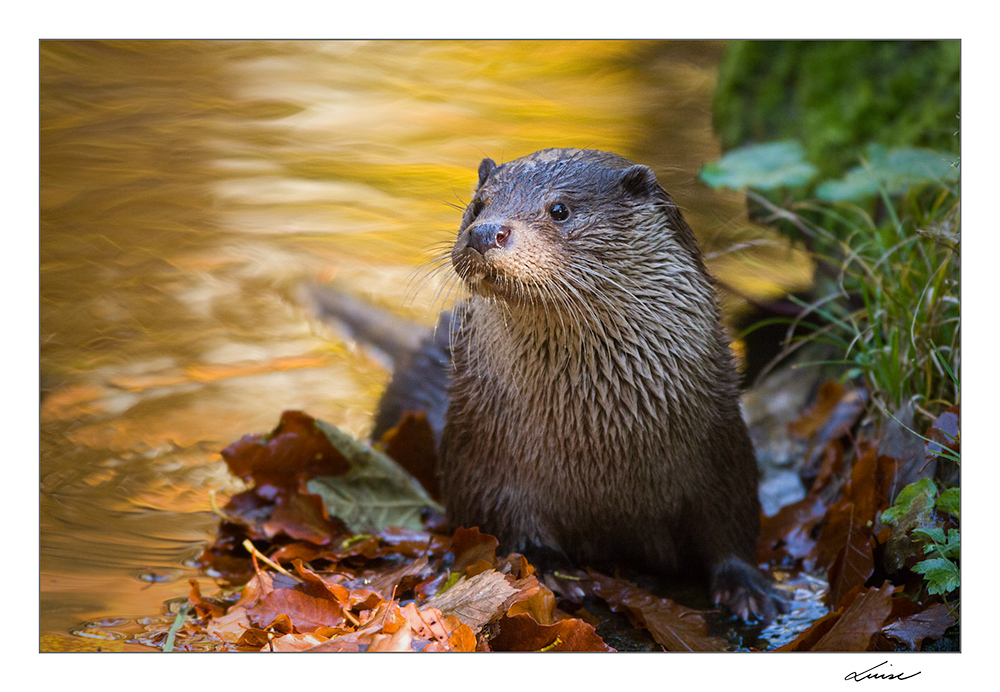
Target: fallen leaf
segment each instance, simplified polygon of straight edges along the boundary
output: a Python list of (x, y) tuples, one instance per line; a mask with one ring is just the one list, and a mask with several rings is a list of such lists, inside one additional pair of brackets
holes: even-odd
[(277, 496), (273, 510), (269, 516), (261, 525), (262, 532), (269, 540), (281, 535), (285, 535), (296, 540), (306, 541), (319, 545), (328, 544), (336, 538), (344, 536), (346, 532), (343, 523), (329, 515), (321, 498), (315, 494), (297, 493), (282, 493)]
[(828, 613), (812, 623), (808, 629), (803, 632), (794, 640), (774, 650), (780, 652), (793, 651), (811, 651), (816, 644), (828, 633), (841, 617), (842, 613)]
[(208, 614), (214, 617), (218, 617), (224, 614), (225, 608), (221, 605), (206, 599), (202, 596), (198, 581), (194, 579), (188, 579), (191, 588), (188, 599), (190, 603), (194, 606), (199, 617), (203, 617)]
[(865, 583), (874, 571), (874, 560), (871, 543), (873, 538), (871, 527), (866, 519), (859, 517), (853, 502), (841, 500), (830, 507), (827, 514), (828, 519), (817, 541), (817, 566), (827, 569), (830, 588), (827, 597), (828, 604), (835, 604), (849, 591), (854, 587)]
[(495, 570), (480, 573), (470, 578), (464, 577), (442, 594), (430, 600), (426, 605), (437, 608), (444, 614), (454, 615), (476, 633), (489, 621), (502, 615), (501, 606), (516, 592), (504, 576)]
[(404, 624), (405, 619), (401, 617), (399, 604), (393, 601), (380, 601), (373, 612), (365, 620), (359, 628), (353, 632), (334, 638), (308, 649), (311, 652), (356, 652), (364, 650), (370, 645), (376, 635), (386, 632), (391, 633), (396, 631)]
[(924, 610), (889, 623), (882, 628), (882, 632), (887, 636), (901, 643), (911, 650), (918, 651), (925, 639), (937, 640), (951, 627), (958, 621), (945, 604), (938, 603)]
[(352, 653), (358, 653), (365, 647), (367, 647), (367, 643), (361, 644), (357, 638), (353, 638), (349, 635), (332, 639), (305, 650), (306, 652), (327, 653), (335, 652)]
[(505, 617), (500, 621), (497, 634), (489, 640), (490, 649), (494, 651), (580, 651), (601, 652), (614, 651), (597, 634), (594, 627), (579, 619), (566, 619), (551, 625), (541, 625), (529, 615), (525, 613)]
[(927, 463), (925, 456), (925, 444), (913, 431), (915, 427), (912, 404), (907, 403), (884, 422), (884, 430), (878, 444), (878, 455), (893, 458), (895, 467), (890, 472), (887, 496), (890, 506), (900, 491), (906, 486), (917, 481), (921, 478), (932, 478), (936, 470), (936, 458)]
[(236, 642), (236, 646), (241, 649), (254, 649), (264, 651), (268, 650), (273, 636), (265, 630), (257, 627), (249, 627), (244, 629), (241, 635)]
[[(467, 569), (484, 561), (491, 569), (497, 566), (496, 550), (499, 546), (499, 542), (495, 537), (482, 533), (477, 527), (469, 528), (460, 527), (454, 533), (451, 543), (455, 561), (453, 571), (461, 573), (468, 573)], [(478, 568), (479, 573), (484, 570)]]
[(781, 508), (773, 517), (762, 516), (757, 558), (759, 563), (779, 564), (786, 558), (795, 561), (807, 557), (816, 546), (816, 539), (812, 537), (813, 530), (826, 514), (828, 506), (821, 498), (815, 495), (808, 495), (801, 500)]
[(807, 495), (814, 495), (819, 496), (827, 490), (833, 482), (839, 479), (843, 464), (844, 450), (839, 440), (830, 440), (823, 450), (822, 457), (817, 474)]
[(273, 639), (263, 650), (269, 650), (285, 652), (303, 651), (327, 640), (323, 638), (318, 637), (314, 634), (309, 634), (289, 633)]
[(546, 625), (553, 624), (556, 620), (554, 615), (557, 603), (554, 593), (547, 587), (539, 582), (535, 575), (529, 575), (523, 579), (516, 581), (511, 585), (517, 591), (508, 602), (507, 614), (511, 616), (522, 613), (528, 614), (540, 624)]
[(383, 435), (381, 443), (387, 454), (397, 462), (420, 483), (433, 499), (440, 500), (441, 495), (437, 472), (437, 455), (434, 434), (424, 414), (420, 413), (406, 412), (399, 423)]
[(331, 599), (315, 597), (293, 588), (275, 589), (277, 590), (263, 596), (257, 604), (247, 609), (247, 613), (253, 623), (258, 624), (269, 623), (280, 615), (287, 615), (294, 624), (295, 629), (300, 632), (307, 632), (323, 626), (333, 627), (344, 623), (344, 610), (341, 605)]
[(463, 652), (472, 652), (476, 650), (477, 642), (476, 635), (468, 625), (463, 623), (453, 631), (449, 637), (449, 645), (454, 651)]
[(296, 572), (304, 579), (306, 583), (315, 585), (319, 587), (326, 593), (328, 598), (331, 598), (343, 607), (350, 603), (350, 591), (340, 583), (326, 579), (319, 574), (307, 568), (300, 559), (295, 559), (293, 562)]
[(834, 381), (827, 381), (820, 386), (812, 404), (795, 420), (788, 424), (789, 431), (803, 438), (808, 438), (814, 435), (828, 420), (830, 416), (844, 395), (844, 386)]
[(814, 645), (812, 651), (869, 651), (873, 637), (883, 626), (892, 609), (891, 600), (896, 587), (888, 582), (881, 587), (865, 589), (854, 599), (831, 629)]
[(329, 514), (338, 517), (355, 533), (376, 533), (390, 526), (399, 526), (418, 530), (423, 528), (422, 515), (425, 509), (444, 512), (415, 479), (388, 456), (354, 439), (334, 426), (322, 421), (316, 421), (316, 426), (348, 461), (348, 470), (338, 475), (318, 475), (307, 482), (308, 491), (321, 496)]
[(402, 651), (409, 652), (413, 650), (411, 649), (412, 637), (411, 630), (408, 624), (404, 625), (391, 634), (379, 635), (375, 635), (367, 651), (372, 652), (398, 652)]
[(400, 613), (405, 617), (416, 636), (441, 644), (446, 650), (450, 645), (449, 640), (452, 632), (462, 624), (455, 616), (445, 615), (436, 607), (430, 606), (418, 609), (415, 603), (411, 602), (399, 609)]
[(820, 386), (813, 403), (799, 418), (788, 425), (789, 430), (792, 434), (809, 441), (802, 470), (808, 476), (812, 475), (821, 455), (831, 441), (838, 439), (848, 433), (865, 410), (867, 395), (866, 389), (855, 387), (847, 389), (842, 385), (831, 381)]
[(344, 473), (349, 469), (347, 459), (333, 446), (328, 438), (318, 427), (315, 419), (299, 411), (284, 411), (278, 426), (268, 435), (248, 435), (224, 449), (221, 454), (233, 474), (248, 482), (253, 482), (258, 485), (271, 484), (281, 487), (295, 487), (299, 478), (321, 475), (332, 476)]
[(627, 612), (632, 619), (651, 633), (656, 642), (670, 651), (723, 651), (727, 649), (727, 640), (709, 636), (707, 624), (700, 612), (679, 605), (668, 599), (656, 597), (622, 580), (616, 579), (588, 570), (593, 593), (604, 600), (615, 612)]
[(369, 580), (369, 587), (380, 594), (386, 599), (391, 599), (397, 587), (405, 577), (422, 574), (428, 566), (428, 559), (424, 555), (417, 559), (406, 563), (394, 570), (380, 574), (375, 578)]

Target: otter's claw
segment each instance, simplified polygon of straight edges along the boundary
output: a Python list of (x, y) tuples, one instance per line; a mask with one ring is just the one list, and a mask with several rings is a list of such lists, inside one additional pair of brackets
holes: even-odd
[(713, 600), (716, 605), (725, 607), (746, 622), (757, 620), (772, 622), (779, 612), (788, 612), (789, 604), (777, 596), (773, 587), (759, 571), (739, 558), (728, 558), (715, 566), (712, 573), (711, 592)]

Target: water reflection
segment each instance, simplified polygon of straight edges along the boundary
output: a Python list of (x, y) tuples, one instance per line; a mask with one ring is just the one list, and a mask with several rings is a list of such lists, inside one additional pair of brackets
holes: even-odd
[[(718, 154), (710, 127), (709, 111), (718, 43), (450, 42), (45, 42), (41, 44), (41, 504), (42, 632), (64, 632), (79, 621), (106, 615), (150, 615), (168, 598), (185, 594), (191, 572), (184, 566), (215, 528), (208, 492), (235, 489), (216, 452), (241, 434), (271, 429), (284, 409), (302, 409), (362, 436), (387, 374), (364, 353), (312, 321), (295, 297), (302, 281), (334, 281), (376, 303), (430, 323), (439, 307), (434, 282), (415, 295), (408, 287), (431, 247), (451, 239), (481, 156), (505, 161), (546, 146), (586, 146), (613, 150), (657, 168), (710, 253), (726, 248), (743, 211), (741, 196), (715, 194), (692, 180), (700, 164)], [(749, 290), (774, 290), (774, 264), (786, 254), (764, 246), (750, 263), (715, 263), (723, 279)], [(780, 281), (802, 281), (804, 272), (792, 267)]]

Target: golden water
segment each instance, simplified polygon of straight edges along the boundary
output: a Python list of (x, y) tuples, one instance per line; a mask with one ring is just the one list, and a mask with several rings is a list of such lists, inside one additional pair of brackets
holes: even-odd
[(719, 43), (549, 42), (45, 42), (41, 43), (41, 583), (43, 648), (69, 646), (57, 638), (82, 621), (103, 617), (154, 615), (166, 598), (186, 594), (194, 570), (186, 566), (216, 529), (208, 493), (236, 489), (217, 452), (240, 435), (270, 430), (284, 409), (300, 409), (363, 436), (387, 373), (363, 351), (314, 321), (296, 297), (303, 282), (328, 281), (428, 324), (440, 304), (434, 281), (414, 293), (412, 280), (432, 246), (451, 240), (483, 155), (502, 162), (548, 146), (579, 146), (612, 150), (651, 166), (681, 206), (721, 279), (746, 291), (762, 293), (804, 280), (802, 269), (783, 269), (786, 252), (768, 245), (725, 255), (733, 237), (746, 234), (742, 195), (712, 191), (695, 180), (699, 166), (719, 154), (709, 118)]

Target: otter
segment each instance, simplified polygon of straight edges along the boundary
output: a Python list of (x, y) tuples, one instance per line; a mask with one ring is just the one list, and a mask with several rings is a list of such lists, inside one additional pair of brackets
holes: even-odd
[[(474, 196), (466, 209), (449, 259), (471, 296), (443, 314), (435, 334), (427, 338), (423, 355), (400, 364), (380, 405), (376, 434), (391, 426), (400, 411), (431, 402), (430, 420), (439, 420), (440, 477), (450, 527), (475, 527), (496, 537), (505, 551), (555, 554), (578, 566), (618, 565), (659, 576), (690, 575), (708, 580), (712, 599), (742, 618), (771, 620), (785, 606), (753, 563), (760, 520), (755, 453), (740, 411), (737, 372), (720, 317), (714, 286), (688, 224), (651, 169), (611, 153), (582, 149), (547, 149), (500, 165), (487, 157), (480, 163)], [(446, 398), (421, 393), (421, 381), (433, 388), (448, 380)]]

